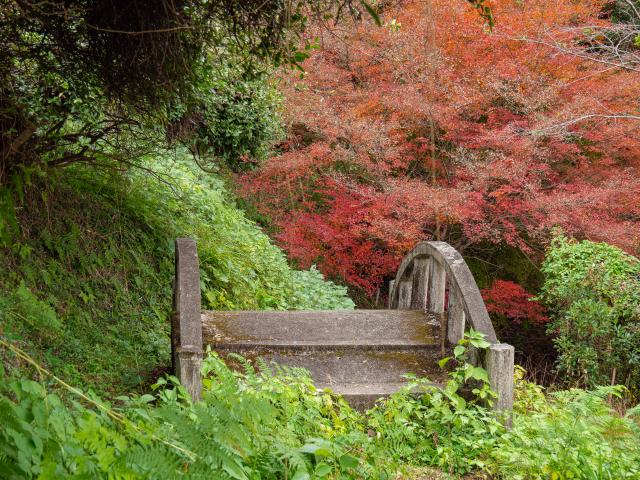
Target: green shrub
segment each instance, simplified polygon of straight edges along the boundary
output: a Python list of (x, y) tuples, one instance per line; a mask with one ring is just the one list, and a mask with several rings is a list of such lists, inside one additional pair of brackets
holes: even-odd
[(265, 79), (266, 74), (253, 78), (232, 63), (234, 59), (229, 59), (227, 63), (203, 76), (198, 84), (194, 86), (194, 99), (191, 105), (179, 106), (172, 114), (176, 119), (174, 124), (175, 136), (197, 153), (200, 159), (215, 168), (227, 166), (236, 171), (247, 170), (254, 167), (258, 161), (265, 159), (271, 150), (272, 145), (283, 137), (284, 133), (280, 112), (281, 102), (281, 95), (274, 84)]
[(618, 415), (607, 402), (607, 397), (621, 395), (623, 387), (598, 387), (594, 392), (574, 389), (552, 393), (544, 403), (537, 402), (537, 406), (524, 413), (516, 412), (513, 422), (513, 428), (500, 438), (492, 453), (492, 470), (503, 478), (515, 480), (534, 479), (640, 479), (640, 426), (637, 407), (623, 416)]
[(515, 413), (526, 414), (533, 412), (544, 412), (548, 411), (549, 405), (544, 392), (544, 388), (536, 384), (526, 380), (526, 370), (519, 365), (515, 365), (514, 378), (514, 405), (513, 409)]
[(640, 389), (640, 260), (611, 245), (586, 241), (576, 242), (559, 235), (552, 243), (542, 267), (545, 280), (540, 296), (554, 314), (548, 331), (555, 336), (554, 342), (559, 354), (556, 369), (569, 381), (575, 385), (591, 387), (616, 383), (622, 383), (634, 390)]

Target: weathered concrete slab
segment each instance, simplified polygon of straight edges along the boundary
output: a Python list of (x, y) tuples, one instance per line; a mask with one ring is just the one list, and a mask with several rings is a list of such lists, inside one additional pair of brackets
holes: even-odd
[[(348, 347), (342, 349), (306, 351), (296, 349), (287, 351), (275, 350), (263, 347), (244, 350), (233, 348), (226, 350), (217, 350), (224, 358), (231, 352), (242, 354), (255, 365), (258, 357), (270, 365), (274, 363), (308, 370), (318, 389), (330, 388), (334, 392), (342, 395), (354, 408), (361, 409), (371, 408), (376, 400), (394, 393), (406, 383), (404, 375), (410, 373), (430, 379), (436, 384), (444, 383), (445, 374), (437, 365), (439, 346), (434, 344), (425, 346), (413, 346), (411, 350), (359, 350)], [(228, 365), (240, 367), (233, 358), (227, 358)]]
[[(279, 364), (307, 369), (316, 383), (321, 384), (341, 384), (354, 382), (375, 384), (386, 383), (403, 383), (403, 374), (412, 373), (430, 378), (441, 377), (442, 373), (437, 364), (438, 347), (416, 347), (412, 350), (390, 351), (367, 350), (363, 351), (350, 348), (318, 351), (301, 351), (297, 350), (277, 351), (262, 347), (244, 351), (232, 350), (251, 360), (261, 358), (268, 363), (275, 362)], [(217, 351), (224, 357), (228, 352), (221, 350)]]
[[(328, 388), (334, 392), (342, 395), (345, 400), (355, 409), (363, 411), (374, 406), (377, 401), (394, 393), (404, 386), (404, 383), (346, 383), (344, 384), (316, 384), (317, 388), (321, 389)], [(441, 383), (433, 382), (434, 386), (442, 387)], [(414, 393), (419, 394), (419, 392)]]
[(311, 349), (324, 345), (352, 346), (368, 347), (374, 349), (389, 346), (409, 346), (433, 344), (438, 333), (434, 321), (423, 312), (407, 310), (347, 310), (343, 311), (205, 311), (202, 315), (203, 342), (217, 348), (232, 345), (248, 347), (253, 345), (288, 346), (307, 346)]

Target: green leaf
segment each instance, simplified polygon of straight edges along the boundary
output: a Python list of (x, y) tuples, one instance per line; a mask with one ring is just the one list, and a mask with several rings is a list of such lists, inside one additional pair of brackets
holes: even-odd
[(451, 393), (455, 393), (458, 389), (460, 385), (459, 384), (459, 383), (452, 379), (449, 379), (447, 383), (445, 389), (446, 392)]
[(333, 468), (329, 465), (325, 463), (320, 463), (316, 466), (314, 474), (316, 477), (320, 477), (320, 478), (328, 476), (331, 472)]
[(484, 349), (489, 347), (491, 344), (485, 340), (483, 339), (470, 339), (470, 344), (475, 347), (480, 349)]
[(319, 445), (315, 444), (306, 444), (301, 447), (300, 447), (299, 451), (302, 453), (306, 453), (315, 454), (316, 451), (320, 448), (321, 448)]
[(381, 26), (382, 24), (381, 20), (375, 8), (369, 4), (369, 3), (364, 0), (361, 0), (361, 2), (364, 7), (373, 19), (376, 24), (376, 25)]
[(474, 367), (465, 372), (465, 379), (468, 379), (470, 377), (479, 380), (487, 382), (489, 382), (489, 380), (487, 372), (484, 368), (480, 367)]
[(340, 456), (339, 462), (342, 468), (354, 468), (358, 467), (359, 463), (359, 459), (353, 456), (347, 454)]
[(223, 462), (222, 469), (230, 476), (235, 479), (240, 480), (244, 480), (248, 479), (248, 478), (243, 470), (242, 465), (238, 462), (234, 460), (228, 460)]
[(296, 53), (295, 51), (294, 58), (295, 62), (302, 62), (308, 58), (309, 58), (309, 54), (301, 51), (297, 51)]
[(310, 480), (310, 476), (306, 470), (302, 468), (299, 468), (295, 473), (292, 478), (292, 480)]
[(455, 357), (458, 358), (462, 355), (463, 355), (466, 350), (466, 348), (462, 345), (457, 345), (454, 349), (454, 351), (453, 352)]
[(451, 357), (445, 357), (439, 361), (438, 364), (441, 369), (445, 367), (448, 362), (453, 358)]
[(306, 453), (313, 454), (320, 457), (327, 457), (331, 456), (330, 443), (324, 440), (316, 439), (317, 443), (310, 443), (306, 444), (298, 450), (302, 453)]
[(331, 450), (325, 447), (320, 447), (315, 451), (315, 455), (318, 457), (330, 457), (332, 454)]

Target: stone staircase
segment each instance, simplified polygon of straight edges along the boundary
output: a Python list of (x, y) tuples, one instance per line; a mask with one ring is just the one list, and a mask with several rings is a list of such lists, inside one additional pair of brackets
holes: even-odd
[(484, 353), (476, 356), (475, 362), (487, 368), (492, 388), (498, 393), (497, 409), (506, 410), (511, 409), (513, 393), (513, 347), (498, 342), (478, 289), (466, 264), (457, 251), (444, 242), (422, 242), (403, 260), (395, 280), (390, 284), (389, 310), (289, 311), (202, 311), (200, 305), (199, 268), (195, 241), (179, 238), (176, 242), (176, 277), (174, 289), (174, 313), (172, 317), (172, 348), (175, 373), (194, 398), (200, 398), (201, 386), (200, 368), (203, 349), (208, 345), (225, 358), (229, 353), (237, 353), (253, 361), (258, 358), (308, 370), (318, 388), (328, 388), (341, 395), (355, 407), (361, 409), (371, 407), (377, 399), (391, 394), (402, 386), (406, 373), (429, 377), (436, 385), (445, 377), (437, 363), (447, 350), (463, 336), (465, 329), (472, 328), (483, 333), (492, 346)]

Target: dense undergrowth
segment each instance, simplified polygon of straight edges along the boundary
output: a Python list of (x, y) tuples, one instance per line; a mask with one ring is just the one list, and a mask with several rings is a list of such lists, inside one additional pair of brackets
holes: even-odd
[(560, 235), (554, 239), (542, 266), (545, 280), (539, 296), (549, 308), (552, 320), (548, 327), (559, 355), (556, 365), (557, 371), (574, 386), (589, 387), (619, 383), (624, 385), (636, 393), (640, 393), (640, 260), (611, 245), (586, 241), (578, 242)]
[[(204, 401), (193, 404), (175, 378), (162, 375), (169, 358), (168, 326), (173, 270), (173, 239), (183, 235), (198, 239), (204, 306), (219, 309), (278, 309), (353, 308), (343, 288), (324, 280), (317, 270), (292, 271), (283, 254), (236, 206), (219, 178), (195, 169), (180, 156), (147, 161), (151, 169), (130, 171), (115, 176), (84, 167), (68, 168), (55, 188), (31, 188), (18, 215), (23, 234), (19, 242), (2, 251), (0, 322), (2, 326), (0, 382), (0, 478), (92, 478), (367, 479), (434, 478), (573, 479), (640, 479), (640, 414), (638, 407), (626, 410), (628, 392), (623, 386), (548, 392), (525, 380), (521, 369), (516, 374), (516, 402), (510, 430), (486, 405), (492, 398), (484, 371), (465, 362), (465, 345), (487, 346), (479, 335), (469, 334), (448, 363), (452, 366), (445, 389), (434, 388), (426, 379), (410, 378), (407, 387), (365, 413), (356, 412), (330, 391), (318, 391), (305, 371), (261, 364), (260, 373), (245, 361), (245, 372), (235, 372), (213, 353), (204, 361)], [(548, 258), (573, 262), (572, 252), (605, 246), (565, 243), (565, 247)]]
[[(0, 472), (4, 478), (149, 478), (310, 479), (419, 478), (412, 475), (428, 466), (434, 478), (457, 477), (473, 471), (476, 478), (535, 479), (640, 479), (640, 410), (632, 408), (623, 415), (615, 411), (608, 400), (624, 394), (619, 387), (602, 387), (594, 391), (574, 390), (545, 394), (541, 388), (523, 380), (519, 371), (512, 430), (506, 430), (480, 398), (490, 396), (483, 372), (464, 362), (463, 349), (458, 350), (458, 365), (451, 371), (447, 388), (439, 390), (422, 379), (413, 379), (407, 387), (362, 415), (330, 392), (317, 390), (305, 371), (263, 365), (259, 374), (247, 363), (243, 374), (229, 369), (215, 353), (204, 361), (203, 401), (194, 404), (171, 376), (156, 383), (154, 395), (119, 397), (110, 403), (62, 384), (9, 344), (2, 344), (17, 354), (16, 362), (39, 377), (38, 382), (0, 369)], [(474, 398), (460, 395), (466, 378), (476, 381)], [(410, 395), (410, 387), (417, 388), (420, 395)], [(480, 345), (478, 338), (466, 340)]]
[(39, 183), (36, 178), (17, 214), (23, 236), (12, 247), (0, 250), (0, 328), (3, 336), (16, 342), (62, 377), (102, 392), (126, 392), (139, 390), (167, 366), (169, 357), (168, 318), (172, 293), (174, 238), (193, 235), (199, 243), (204, 307), (216, 309), (294, 309), (353, 308), (343, 288), (325, 281), (317, 270), (295, 271), (290, 268), (283, 253), (238, 209), (218, 178), (201, 172), (178, 155), (174, 159), (148, 160), (149, 170), (138, 170), (119, 175), (83, 166), (65, 169), (57, 182)]

